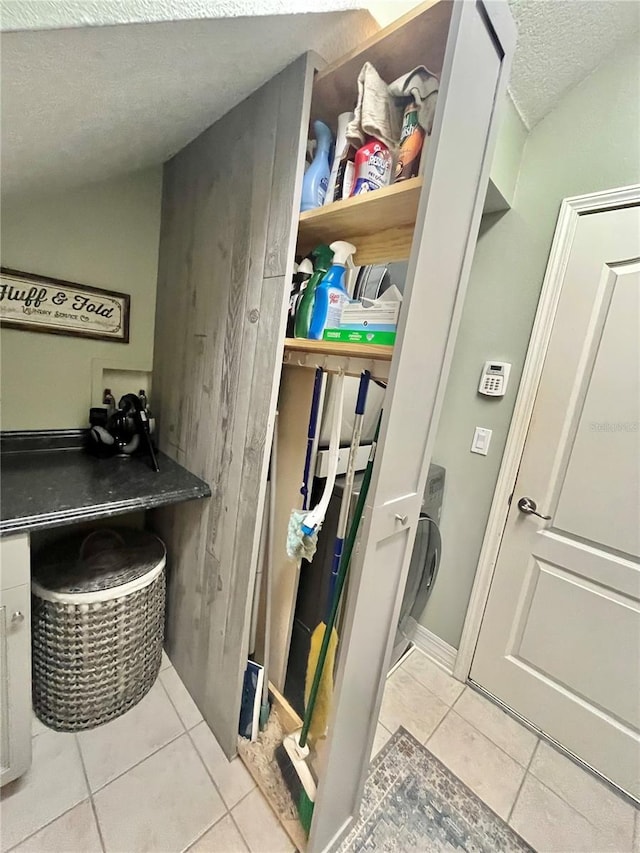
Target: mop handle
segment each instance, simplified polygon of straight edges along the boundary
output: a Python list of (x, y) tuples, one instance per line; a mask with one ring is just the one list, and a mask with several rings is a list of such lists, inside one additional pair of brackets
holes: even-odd
[(370, 379), (370, 371), (364, 371), (361, 375), (356, 403), (351, 442), (337, 528), (327, 601), (327, 616), (330, 611), (333, 600), (338, 572), (343, 549), (355, 476), (355, 472), (362, 431), (363, 420)]
[(344, 391), (344, 374), (341, 370), (336, 377), (336, 400), (334, 406), (329, 447), (329, 456), (328, 469), (322, 495), (318, 503), (304, 518), (301, 524), (301, 530), (303, 534), (308, 536), (312, 535), (323, 522), (332, 496), (338, 467), (340, 446), (340, 435), (342, 418)]
[(324, 634), (322, 643), (301, 731), (299, 741), (300, 748), (305, 746), (312, 719), (319, 686), (332, 632), (337, 616), (339, 602), (346, 578), (361, 519), (363, 514), (372, 474), (382, 415), (381, 410), (377, 424), (369, 458), (354, 513), (346, 540), (339, 571), (333, 603)]
[(270, 464), (269, 509), (268, 513), (267, 548), (267, 558), (264, 570), (265, 594), (264, 598), (265, 620), (263, 663), (264, 673), (262, 699), (262, 705), (268, 705), (269, 678), (271, 630), (272, 594), (271, 585), (273, 581), (272, 575), (275, 562), (275, 540), (274, 523), (277, 503), (276, 498), (277, 455), (278, 445), (278, 423), (279, 413), (277, 409), (275, 415)]
[(323, 376), (323, 369), (317, 366), (315, 374), (309, 422), (307, 444), (303, 475), (303, 482), (300, 491), (303, 498), (303, 510), (308, 510), (309, 484), (309, 478), (313, 451), (316, 435)]

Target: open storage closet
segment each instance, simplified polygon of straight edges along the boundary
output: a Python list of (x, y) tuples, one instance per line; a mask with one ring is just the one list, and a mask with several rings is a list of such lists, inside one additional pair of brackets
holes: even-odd
[[(357, 816), (425, 486), (426, 478), (484, 200), (496, 128), (496, 109), (503, 99), (516, 34), (506, 3), (477, 0), (441, 0), (424, 4), (330, 67), (311, 55), (302, 56), (215, 123), (165, 165), (154, 360), (154, 391), (161, 449), (211, 484), (212, 499), (158, 510), (153, 521), (169, 552), (167, 648), (175, 667), (228, 756), (235, 754), (243, 677), (247, 658), (256, 572), (259, 564), (269, 462), (276, 408), (278, 416), (274, 588), (269, 676), (277, 690), (284, 690), (299, 572), (284, 550), (290, 509), (301, 506), (300, 488), (316, 366), (358, 377), (363, 369), (388, 384), (373, 474), (343, 610), (333, 703), (307, 850), (331, 850)], [(387, 83), (421, 64), (440, 77), (435, 121), (418, 178), (299, 214), (309, 123), (321, 118), (334, 129), (338, 114), (354, 108), (358, 73), (369, 60)], [(354, 243), (358, 265), (402, 260), (408, 264), (396, 344), (391, 347), (284, 338), (294, 258), (335, 239)]]

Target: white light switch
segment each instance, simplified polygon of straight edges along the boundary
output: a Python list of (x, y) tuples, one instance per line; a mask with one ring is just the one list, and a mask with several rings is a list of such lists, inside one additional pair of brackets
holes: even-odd
[(487, 455), (492, 434), (492, 430), (480, 427), (476, 427), (475, 430), (471, 448), (471, 452), (483, 455)]

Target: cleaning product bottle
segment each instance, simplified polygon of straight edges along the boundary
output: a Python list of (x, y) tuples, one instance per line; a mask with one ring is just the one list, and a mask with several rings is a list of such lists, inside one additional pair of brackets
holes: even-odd
[(294, 337), (295, 318), (298, 306), (307, 284), (313, 273), (313, 265), (310, 259), (304, 258), (294, 271), (292, 282), (287, 319), (286, 337)]
[(314, 159), (304, 175), (301, 202), (301, 212), (311, 210), (323, 205), (327, 190), (330, 174), (330, 166), (329, 157), (332, 140), (331, 128), (317, 119), (314, 123), (314, 130), (317, 144)]
[(338, 122), (334, 157), (330, 175), (328, 187), (324, 203), (325, 205), (332, 203), (335, 199), (336, 180), (341, 163), (346, 159), (348, 153), (349, 145), (346, 138), (346, 132), (348, 124), (354, 119), (354, 112), (343, 112), (338, 117)]
[(315, 299), (316, 288), (330, 268), (334, 254), (329, 245), (321, 244), (314, 249), (312, 254), (315, 259), (313, 275), (308, 281), (297, 307), (294, 328), (294, 337), (299, 338), (308, 338)]
[(355, 150), (352, 145), (347, 145), (336, 172), (336, 181), (333, 193), (333, 201), (339, 201), (350, 197), (353, 187), (355, 179)]
[(349, 301), (349, 296), (344, 283), (346, 267), (349, 259), (356, 251), (356, 247), (345, 241), (337, 241), (329, 245), (334, 254), (332, 266), (316, 288), (314, 308), (309, 333), (309, 339), (322, 340), (325, 328), (339, 328), (343, 304)]
[(418, 122), (418, 106), (412, 101), (405, 109), (401, 134), (399, 155), (394, 178), (395, 182), (402, 181), (417, 176), (419, 171), (421, 153), (425, 137), (425, 132)]
[(380, 140), (370, 137), (365, 145), (358, 149), (355, 156), (355, 180), (351, 195), (355, 196), (367, 192), (379, 189), (388, 185), (391, 181), (392, 163), (393, 157), (388, 147)]

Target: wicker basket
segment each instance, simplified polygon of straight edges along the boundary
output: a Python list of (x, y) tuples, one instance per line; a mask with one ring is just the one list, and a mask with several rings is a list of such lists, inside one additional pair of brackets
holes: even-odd
[(166, 552), (162, 542), (148, 532), (122, 529), (98, 530), (86, 537), (72, 537), (50, 549), (35, 562), (32, 584), (33, 698), (35, 713), (48, 727), (61, 731), (75, 731), (92, 728), (120, 716), (141, 700), (155, 682), (160, 668), (164, 629)]

